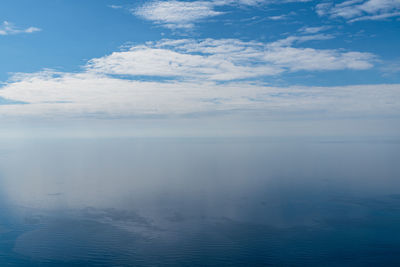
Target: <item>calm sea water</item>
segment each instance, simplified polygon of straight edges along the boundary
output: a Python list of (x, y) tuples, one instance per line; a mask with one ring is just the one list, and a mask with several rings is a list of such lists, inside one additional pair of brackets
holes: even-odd
[(271, 138), (235, 139), (212, 138), (150, 139), (103, 139), (1, 140), (0, 145), (0, 266), (277, 266), (400, 266), (400, 140), (385, 138), (317, 138), (287, 139)]

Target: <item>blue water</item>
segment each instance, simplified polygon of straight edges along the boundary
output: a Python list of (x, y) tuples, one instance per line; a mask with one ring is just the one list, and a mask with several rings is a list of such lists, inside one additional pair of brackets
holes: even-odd
[(229, 138), (101, 139), (1, 140), (0, 145), (0, 266), (292, 266), (400, 266), (400, 140), (393, 138), (376, 138)]

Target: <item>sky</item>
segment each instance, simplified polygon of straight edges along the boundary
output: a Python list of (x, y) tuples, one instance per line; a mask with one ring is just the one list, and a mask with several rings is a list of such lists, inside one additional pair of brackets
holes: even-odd
[(241, 136), (280, 135), (381, 135), (399, 136), (400, 129), (400, 0), (347, 0), (343, 1), (283, 0), (208, 0), (194, 1), (62, 0), (2, 0), (0, 11), (0, 117), (3, 126), (0, 130), (0, 135), (22, 136), (43, 135), (129, 136), (133, 135), (156, 136), (183, 135), (216, 136), (237, 135)]

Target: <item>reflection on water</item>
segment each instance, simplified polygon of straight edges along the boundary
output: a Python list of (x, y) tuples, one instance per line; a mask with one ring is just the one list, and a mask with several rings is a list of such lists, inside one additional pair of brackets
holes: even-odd
[(83, 139), (65, 140), (3, 140), (0, 146), (0, 266), (131, 266), (178, 265), (190, 266), (255, 265), (312, 265), (319, 266), (368, 265), (400, 265), (400, 142), (393, 140), (369, 140), (359, 141), (331, 139), (318, 140), (240, 139), (112, 139), (90, 140)]

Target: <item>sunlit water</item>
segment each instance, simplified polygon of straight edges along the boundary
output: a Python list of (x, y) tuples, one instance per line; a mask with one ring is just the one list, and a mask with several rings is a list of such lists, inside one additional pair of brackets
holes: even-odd
[(214, 139), (208, 138), (154, 139), (102, 139), (2, 140), (0, 147), (0, 266), (244, 266), (400, 266), (400, 141), (388, 138), (292, 138)]

